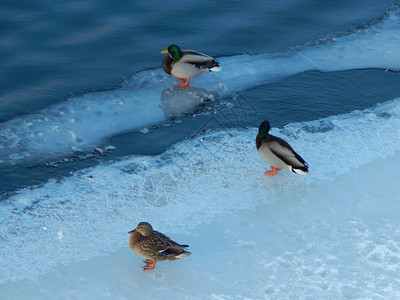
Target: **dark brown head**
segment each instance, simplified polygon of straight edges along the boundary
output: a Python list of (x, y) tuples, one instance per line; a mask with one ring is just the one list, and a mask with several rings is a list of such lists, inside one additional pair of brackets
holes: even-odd
[(144, 236), (150, 236), (152, 234), (153, 230), (152, 226), (147, 222), (140, 222), (135, 229), (127, 233), (132, 234), (135, 232), (138, 232), (142, 234)]

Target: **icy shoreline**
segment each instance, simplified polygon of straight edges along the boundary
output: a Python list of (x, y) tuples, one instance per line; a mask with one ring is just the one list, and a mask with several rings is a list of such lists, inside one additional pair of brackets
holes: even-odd
[(191, 257), (177, 262), (159, 263), (154, 271), (145, 272), (141, 271), (142, 259), (131, 251), (127, 245), (128, 235), (121, 235), (120, 239), (126, 246), (109, 255), (92, 258), (86, 261), (75, 262), (53, 268), (35, 280), (24, 280), (1, 285), (0, 297), (4, 299), (54, 299), (60, 295), (64, 298), (95, 299), (124, 299), (129, 298), (152, 299), (159, 297), (186, 299), (304, 299), (310, 297), (344, 299), (351, 298), (397, 299), (400, 295), (398, 276), (400, 265), (400, 237), (398, 213), (400, 209), (400, 192), (396, 187), (397, 167), (400, 163), (400, 152), (383, 160), (377, 160), (352, 170), (348, 174), (336, 176), (333, 180), (321, 180), (295, 190), (284, 190), (276, 200), (266, 199), (255, 208), (243, 210), (234, 214), (224, 214), (208, 220), (185, 233), (174, 232), (173, 237), (190, 245)]
[(51, 180), (41, 187), (23, 190), (0, 205), (1, 226), (0, 283), (28, 278), (35, 278), (55, 266), (109, 254), (126, 244), (123, 238), (128, 230), (140, 221), (145, 220), (173, 235), (187, 233), (212, 218), (255, 208), (262, 202), (273, 204), (280, 200), (280, 192), (291, 191), (297, 195), (297, 190), (325, 179), (332, 180), (338, 176), (349, 173), (355, 168), (381, 160), (400, 151), (399, 135), (400, 121), (400, 99), (395, 99), (381, 104), (374, 108), (308, 122), (290, 124), (279, 130), (273, 129), (272, 133), (286, 138), (310, 165), (310, 175), (298, 177), (284, 171), (271, 179), (263, 175), (267, 166), (256, 151), (254, 143), (256, 129), (222, 131), (203, 135), (180, 143), (158, 156), (133, 156), (117, 162), (99, 165), (93, 168), (79, 171), (62, 180)]

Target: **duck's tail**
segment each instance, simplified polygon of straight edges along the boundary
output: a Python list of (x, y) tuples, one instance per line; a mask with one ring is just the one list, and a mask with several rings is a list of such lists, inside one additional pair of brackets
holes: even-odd
[(218, 62), (214, 60), (207, 66), (210, 72), (217, 72), (222, 70), (222, 68)]
[(293, 173), (295, 173), (299, 174), (304, 175), (309, 173), (308, 166), (302, 166), (300, 167), (292, 167), (291, 169)]
[(183, 259), (181, 258), (185, 258), (191, 255), (192, 253), (187, 251), (183, 251), (183, 252), (177, 255), (176, 258)]

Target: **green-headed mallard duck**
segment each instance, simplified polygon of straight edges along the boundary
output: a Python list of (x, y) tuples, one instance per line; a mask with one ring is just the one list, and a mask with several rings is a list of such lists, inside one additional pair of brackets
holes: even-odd
[(185, 81), (178, 85), (182, 87), (188, 85), (190, 79), (209, 72), (214, 71), (220, 71), (221, 67), (219, 63), (213, 58), (207, 55), (191, 50), (182, 50), (176, 45), (171, 45), (160, 53), (164, 54), (169, 53), (163, 60), (162, 66), (165, 72), (178, 78), (178, 80)]
[(257, 149), (264, 160), (272, 166), (272, 170), (267, 170), (264, 174), (271, 175), (275, 175), (277, 170), (284, 169), (290, 172), (301, 174), (308, 174), (308, 165), (301, 156), (297, 154), (287, 142), (280, 138), (269, 134), (270, 127), (270, 123), (267, 121), (263, 121), (259, 127), (259, 131), (256, 138), (256, 145)]
[(189, 245), (181, 245), (175, 242), (165, 235), (159, 232), (153, 230), (152, 226), (146, 222), (140, 222), (134, 230), (127, 232), (130, 234), (129, 245), (132, 250), (141, 256), (145, 258), (146, 266), (143, 267), (144, 271), (153, 269), (157, 261), (171, 261), (187, 257), (192, 253), (184, 250)]

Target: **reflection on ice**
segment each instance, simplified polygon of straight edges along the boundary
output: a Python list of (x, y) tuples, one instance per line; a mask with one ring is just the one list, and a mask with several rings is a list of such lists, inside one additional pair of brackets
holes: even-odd
[(209, 91), (205, 89), (201, 88), (197, 88), (192, 86), (188, 86), (184, 88), (180, 88), (176, 86), (172, 88), (168, 88), (163, 90), (161, 94), (161, 104), (159, 107), (163, 112), (166, 119), (170, 118), (189, 111), (206, 102), (214, 100), (218, 97), (218, 93), (214, 91)]

